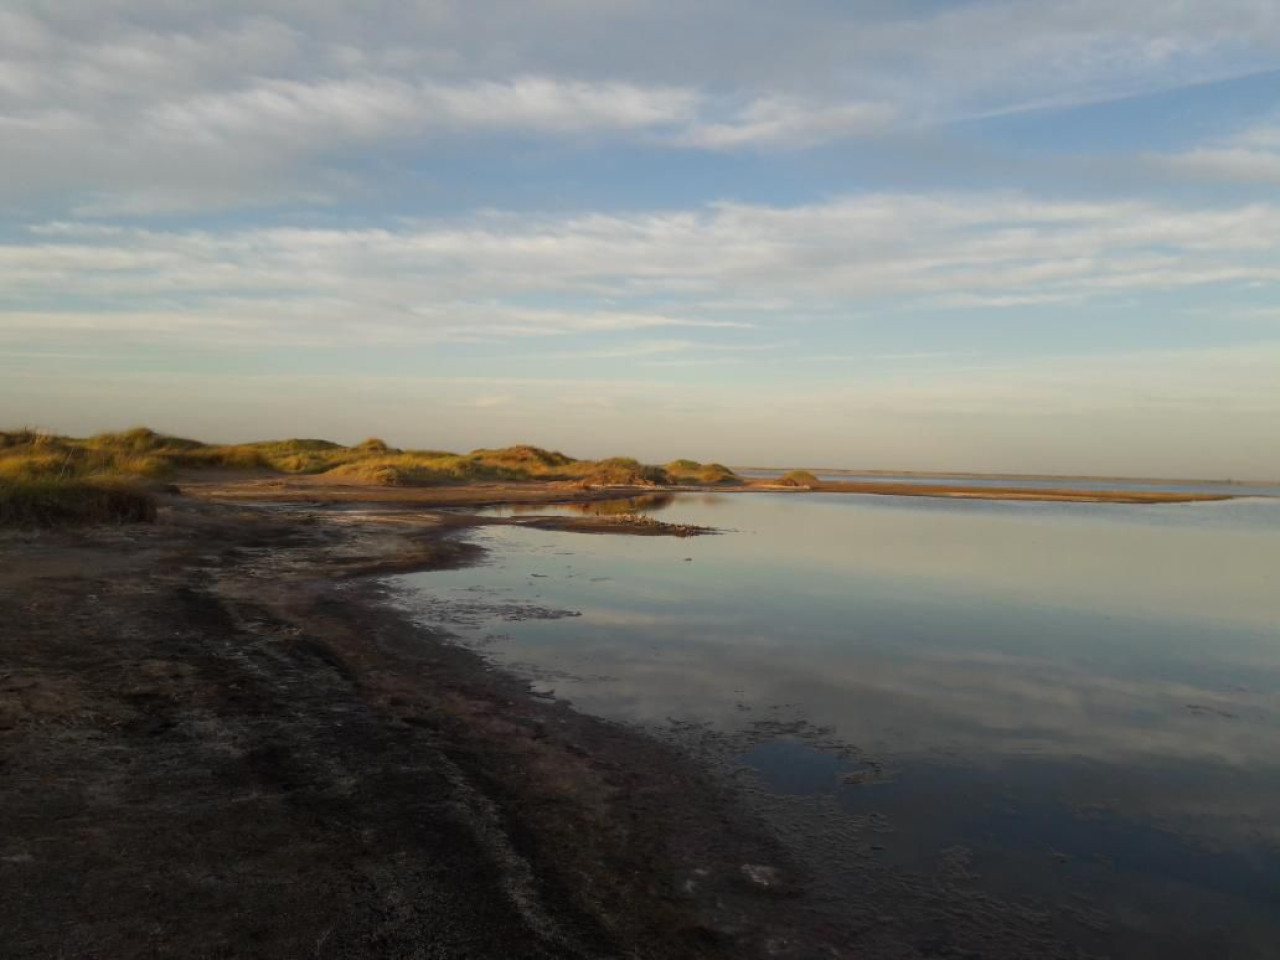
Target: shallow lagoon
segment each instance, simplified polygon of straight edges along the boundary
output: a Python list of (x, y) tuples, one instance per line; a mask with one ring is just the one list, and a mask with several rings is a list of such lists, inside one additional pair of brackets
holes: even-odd
[[(818, 494), (660, 495), (616, 508), (654, 512), (667, 521), (713, 525), (731, 533), (690, 539), (590, 536), (507, 527), (482, 528), (474, 537), (492, 552), (481, 568), (399, 577), (420, 614), (583, 710), (669, 734), (690, 729), (720, 732), (753, 790), (784, 800), (822, 804), (876, 830), (839, 834), (888, 869), (926, 872), (962, 853), (967, 884), (999, 896), (1029, 899), (1071, 918), (1057, 927), (1063, 936), (1114, 956), (1273, 956), (1280, 941), (1280, 502), (1258, 499), (1187, 505), (1045, 504)], [(815, 836), (816, 869), (838, 871), (832, 839)], [(788, 822), (821, 833), (829, 817)], [(612, 507), (537, 507), (539, 513)]]

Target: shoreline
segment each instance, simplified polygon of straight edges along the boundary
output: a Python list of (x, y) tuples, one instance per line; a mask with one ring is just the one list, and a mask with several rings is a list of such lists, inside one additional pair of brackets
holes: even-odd
[[(467, 568), (487, 557), (465, 532), (488, 525), (535, 526), (568, 534), (654, 535), (633, 517), (491, 517), (432, 511), (417, 503), (244, 504), (165, 495), (156, 524), (0, 534), (0, 594), (13, 640), (0, 681), (1, 816), (10, 828), (0, 846), (0, 953), (29, 956), (478, 957), (788, 960), (915, 957), (938, 923), (992, 960), (1077, 956), (1050, 932), (1040, 911), (957, 887), (944, 867), (923, 876), (887, 868), (864, 850), (854, 899), (833, 900), (809, 851), (794, 842), (801, 823), (777, 823), (778, 802), (743, 790), (733, 745), (714, 731), (694, 729), (673, 737), (583, 714), (414, 618), (385, 578), (396, 574)], [(566, 497), (559, 501), (616, 499), (616, 491)], [(494, 490), (471, 488), (474, 503), (491, 498)]]
[(749, 466), (740, 466), (732, 468), (749, 477), (756, 474), (783, 475), (791, 469), (802, 469), (817, 475), (848, 477), (854, 483), (860, 478), (901, 478), (949, 480), (990, 480), (1043, 481), (1053, 486), (1069, 485), (1074, 482), (1162, 485), (1216, 485), (1236, 487), (1260, 486), (1265, 487), (1280, 485), (1280, 480), (1217, 479), (1200, 477), (1184, 478), (1137, 476), (1121, 476), (1106, 474), (1063, 474), (956, 471), (865, 469), (810, 467), (788, 468)]
[(527, 684), (413, 620), (391, 603), (382, 575), (473, 565), (484, 552), (461, 537), (472, 518), (260, 509), (166, 497), (156, 524), (3, 535), (0, 586), (11, 639), (0, 681), (0, 754), (8, 783), (0, 798), (7, 836), (0, 843), (0, 953), (29, 956), (394, 956), (649, 957), (765, 957), (765, 940), (789, 924), (771, 892), (741, 879), (743, 863), (788, 869), (785, 853), (692, 760), (651, 738), (532, 694)]
[(821, 482), (814, 486), (795, 488), (763, 484), (752, 485), (757, 489), (780, 490), (797, 489), (802, 492), (817, 492), (999, 501), (1063, 502), (1137, 504), (1165, 504), (1224, 501), (1238, 498), (1234, 495), (1163, 491), (1092, 491), (1067, 488), (1016, 489), (948, 484), (898, 484), (881, 482)]
[(583, 487), (560, 481), (534, 481), (443, 486), (386, 486), (324, 483), (318, 478), (241, 476), (224, 474), (213, 478), (197, 472), (179, 479), (178, 486), (182, 492), (204, 500), (268, 504), (350, 505), (391, 504), (424, 509), (548, 504), (615, 500), (657, 494), (700, 493), (730, 494), (747, 493), (823, 493), (1004, 501), (1146, 504), (1170, 504), (1216, 502), (1238, 499), (1238, 495), (1164, 491), (1091, 491), (1066, 487), (1009, 489), (953, 484), (917, 484), (878, 482), (823, 482), (806, 486), (789, 486), (761, 480), (739, 484), (701, 485)]

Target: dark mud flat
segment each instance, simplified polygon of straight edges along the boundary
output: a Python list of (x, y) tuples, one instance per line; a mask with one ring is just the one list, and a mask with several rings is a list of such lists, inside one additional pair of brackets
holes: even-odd
[(19, 957), (708, 957), (765, 955), (770, 932), (760, 920), (777, 893), (742, 874), (743, 862), (784, 870), (777, 847), (734, 813), (722, 792), (671, 749), (528, 694), (527, 687), (408, 623), (381, 604), (377, 585), (350, 575), (467, 562), (476, 551), (441, 535), (444, 527), (174, 502), (155, 526), (5, 538), (0, 573), (4, 661), (0, 674), (0, 955)]

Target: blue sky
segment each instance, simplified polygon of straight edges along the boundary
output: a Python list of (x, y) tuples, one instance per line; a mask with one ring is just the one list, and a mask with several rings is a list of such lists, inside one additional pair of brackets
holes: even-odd
[(82, 433), (137, 424), (219, 440), (308, 435), (352, 441), (374, 432), (399, 445), (460, 448), (528, 440), (575, 452), (858, 467), (1280, 477), (1280, 6), (1270, 0), (869, 2), (427, 0), (368, 7), (326, 0), (199, 3), (192, 0), (18, 0), (0, 12), (0, 421)]

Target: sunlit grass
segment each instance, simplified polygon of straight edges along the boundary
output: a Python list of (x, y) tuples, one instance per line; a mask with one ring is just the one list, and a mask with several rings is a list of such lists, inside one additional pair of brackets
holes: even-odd
[(665, 468), (622, 457), (596, 461), (577, 459), (558, 451), (525, 444), (461, 454), (447, 451), (398, 449), (376, 436), (350, 447), (319, 439), (294, 439), (226, 445), (210, 444), (140, 428), (77, 439), (26, 429), (0, 432), (0, 478), (19, 480), (66, 480), (174, 477), (180, 473), (213, 469), (318, 476), (336, 483), (410, 486), (476, 482), (574, 481), (587, 486), (649, 486), (683, 483), (715, 484), (738, 480), (727, 467), (690, 460), (675, 461)]

